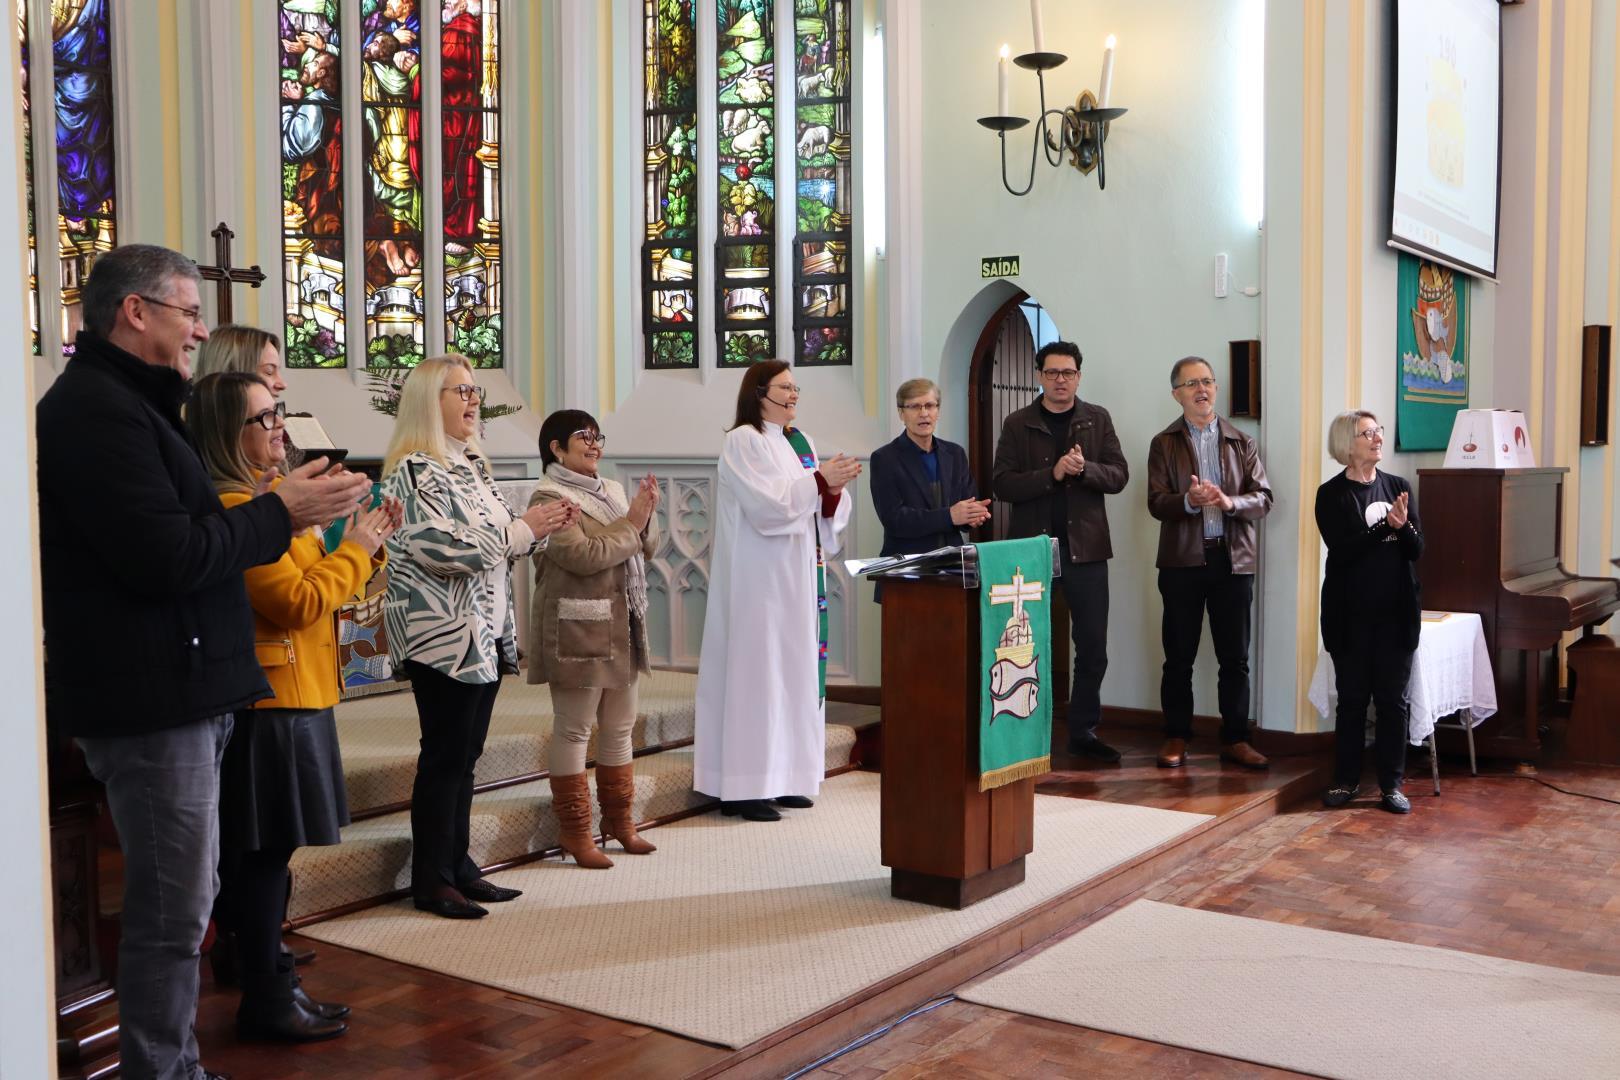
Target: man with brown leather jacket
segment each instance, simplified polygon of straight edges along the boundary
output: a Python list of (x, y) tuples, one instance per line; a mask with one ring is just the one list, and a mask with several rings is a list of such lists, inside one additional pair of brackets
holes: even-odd
[(1011, 504), (1010, 537), (1019, 538), (1048, 534), (1058, 539), (1064, 571), (1058, 580), (1069, 606), (1075, 654), (1068, 723), (1068, 753), (1107, 763), (1119, 762), (1120, 754), (1095, 735), (1100, 713), (1100, 686), (1107, 668), (1108, 564), (1112, 551), (1103, 495), (1118, 493), (1128, 482), (1128, 468), (1108, 412), (1100, 406), (1078, 400), (1081, 352), (1073, 343), (1058, 341), (1043, 346), (1036, 356), (1043, 393), (1033, 403), (1007, 416), (997, 445), (993, 473), (994, 495)]
[(1206, 608), (1218, 664), (1218, 698), (1221, 717), (1221, 758), (1252, 769), (1266, 769), (1270, 762), (1248, 743), (1250, 693), (1248, 661), (1256, 554), (1256, 522), (1270, 512), (1273, 497), (1254, 440), (1214, 413), (1218, 387), (1209, 363), (1196, 356), (1178, 360), (1171, 371), (1171, 392), (1184, 414), (1153, 439), (1149, 453), (1148, 511), (1161, 523), (1157, 561), (1159, 590), (1164, 604), (1162, 635), (1165, 658), (1160, 691), (1167, 739), (1158, 755), (1158, 766), (1172, 768), (1184, 766), (1193, 713), (1192, 675)]

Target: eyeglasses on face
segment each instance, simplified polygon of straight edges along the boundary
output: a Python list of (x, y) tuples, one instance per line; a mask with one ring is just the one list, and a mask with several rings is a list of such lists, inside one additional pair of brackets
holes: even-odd
[(463, 402), (469, 402), (475, 395), (481, 403), (486, 398), (484, 387), (468, 384), (457, 384), (444, 387), (441, 392), (456, 392)]
[(801, 387), (795, 384), (790, 383), (788, 384), (770, 384), (766, 389), (780, 391), (793, 395), (797, 395), (801, 393)]
[(267, 431), (271, 431), (284, 422), (287, 410), (285, 403), (278, 402), (274, 407), (248, 417), (244, 422), (244, 427), (257, 424)]
[(603, 447), (608, 439), (605, 434), (587, 429), (581, 429), (570, 433), (569, 440), (579, 439), (586, 447)]
[(1042, 369), (1040, 373), (1042, 377), (1052, 381), (1058, 382), (1077, 381), (1080, 375), (1079, 368), (1054, 368), (1048, 367)]
[(1177, 388), (1186, 390), (1211, 389), (1217, 385), (1216, 379), (1212, 377), (1204, 377), (1202, 378), (1190, 378), (1176, 384)]
[(178, 312), (193, 324), (201, 321), (201, 308), (191, 308), (178, 305), (141, 294), (135, 294), (143, 301)]
[(1383, 426), (1375, 426), (1356, 433), (1356, 437), (1366, 439), (1369, 443), (1383, 436), (1385, 429)]
[(929, 412), (937, 413), (941, 407), (939, 402), (911, 402), (898, 407), (903, 411), (910, 413), (914, 415)]

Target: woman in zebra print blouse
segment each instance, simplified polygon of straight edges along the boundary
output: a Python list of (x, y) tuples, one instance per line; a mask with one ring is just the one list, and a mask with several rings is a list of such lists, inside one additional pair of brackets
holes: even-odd
[(536, 506), (519, 515), (503, 500), (476, 439), (483, 393), (465, 356), (451, 355), (424, 359), (403, 384), (394, 433), (384, 462), (384, 489), (404, 505), (404, 523), (389, 541), (390, 578), (383, 615), (393, 664), (411, 681), (419, 715), (421, 747), (412, 797), (412, 893), (416, 908), (450, 918), (479, 918), (488, 913), (479, 903), (513, 900), (520, 892), (484, 881), (468, 850), (474, 776), (502, 675), (518, 672), (511, 568), (544, 544), (547, 536), (577, 519), (578, 510), (566, 501)]

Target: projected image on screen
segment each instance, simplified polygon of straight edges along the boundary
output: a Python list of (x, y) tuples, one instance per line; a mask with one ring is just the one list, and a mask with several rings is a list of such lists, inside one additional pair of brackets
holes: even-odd
[(1396, 95), (1394, 125), (1394, 179), (1390, 244), (1430, 256), (1472, 273), (1494, 277), (1497, 245), (1500, 48), (1500, 11), (1498, 0), (1399, 0), (1397, 15)]

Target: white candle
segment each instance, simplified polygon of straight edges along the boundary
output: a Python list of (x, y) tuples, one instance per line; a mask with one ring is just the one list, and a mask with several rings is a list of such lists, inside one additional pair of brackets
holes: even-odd
[(1000, 50), (998, 65), (998, 103), (996, 116), (1010, 116), (1009, 104), (1008, 59), (1010, 50), (1008, 45), (1004, 44)]
[(1030, 4), (1033, 34), (1033, 52), (1044, 52), (1044, 39), (1041, 6), (1041, 0), (1030, 0)]
[(1115, 35), (1109, 35), (1105, 42), (1105, 48), (1098, 90), (1098, 108), (1107, 108), (1110, 98), (1116, 40)]

